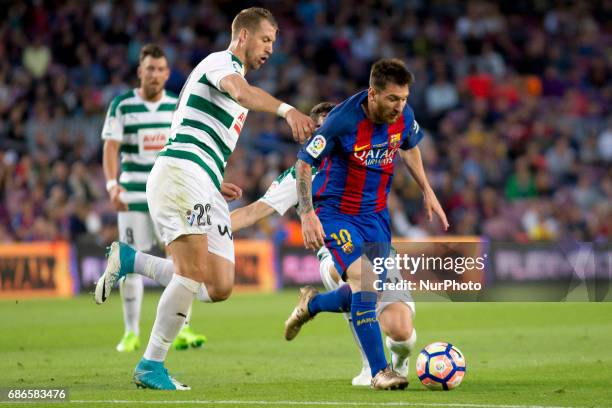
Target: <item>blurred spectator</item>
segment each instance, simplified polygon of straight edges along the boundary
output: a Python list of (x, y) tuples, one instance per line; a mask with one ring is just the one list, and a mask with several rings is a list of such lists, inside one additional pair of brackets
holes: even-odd
[(42, 43), (42, 37), (36, 36), (33, 42), (26, 46), (23, 52), (23, 65), (36, 80), (46, 75), (51, 61), (51, 53), (48, 47)]
[(530, 240), (552, 240), (558, 237), (559, 227), (558, 222), (552, 217), (550, 205), (548, 202), (541, 202), (537, 203), (532, 203), (522, 217), (522, 224)]
[(521, 199), (527, 199), (536, 197), (537, 193), (535, 180), (529, 168), (525, 158), (521, 158), (516, 161), (515, 167), (515, 171), (508, 179), (505, 192), (506, 198), (511, 201)]
[(459, 101), (459, 96), (455, 85), (448, 80), (445, 69), (440, 69), (437, 74), (434, 83), (428, 87), (425, 96), (428, 112), (431, 116), (437, 116), (455, 107)]
[(575, 154), (573, 149), (569, 145), (569, 141), (565, 138), (561, 138), (556, 141), (546, 154), (546, 160), (548, 169), (555, 178), (560, 181), (573, 170), (573, 166), (575, 162)]
[(68, 186), (72, 194), (72, 197), (81, 201), (86, 204), (105, 197), (101, 197), (97, 190), (91, 175), (88, 171), (87, 167), (81, 162), (75, 162), (72, 166), (68, 182)]
[(607, 163), (612, 162), (612, 118), (608, 122), (608, 127), (600, 135), (598, 139), (598, 150), (602, 161), (607, 162)]
[[(281, 28), (273, 57), (262, 70), (250, 72), (247, 79), (305, 111), (322, 100), (337, 102), (368, 86), (369, 65), (381, 56), (404, 58), (416, 77), (408, 99), (428, 137), (420, 144), (428, 174), (451, 220), (451, 234), (481, 234), (500, 240), (549, 239), (571, 237), (588, 240), (610, 238), (612, 213), (612, 143), (609, 2), (531, 2), (528, 13), (523, 2), (461, 1), (425, 2), (372, 2), (316, 0), (291, 3), (262, 2), (276, 14)], [(177, 94), (191, 69), (208, 53), (227, 47), (229, 23), (239, 6), (229, 8), (227, 2), (192, 3), (187, 1), (8, 2), (0, 11), (0, 207), (0, 241), (71, 239), (94, 232), (104, 243), (116, 238), (116, 226), (105, 196), (101, 164), (100, 132), (106, 107), (112, 98), (135, 86), (138, 51), (145, 42), (160, 42), (170, 58), (172, 74), (167, 86)], [(259, 198), (276, 175), (294, 163), (297, 148), (285, 123), (268, 115), (250, 113), (226, 172), (226, 180), (242, 186), (245, 197), (231, 206), (242, 205)], [(389, 200), (395, 234), (410, 236), (441, 233), (438, 226), (426, 221), (418, 188), (403, 168), (396, 171)], [(299, 223), (289, 215), (241, 232), (240, 237), (264, 237), (300, 242)]]

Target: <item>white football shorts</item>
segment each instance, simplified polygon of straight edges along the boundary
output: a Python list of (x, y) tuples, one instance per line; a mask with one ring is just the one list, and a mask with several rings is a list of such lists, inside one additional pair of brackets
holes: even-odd
[(227, 203), (215, 186), (207, 173), (195, 163), (188, 160), (159, 156), (156, 161), (148, 178), (146, 190), (148, 206), (154, 223), (163, 241), (167, 245), (182, 235), (197, 234), (207, 234), (209, 252), (216, 254), (234, 262), (234, 248), (229, 211)]
[(132, 211), (127, 212), (118, 212), (118, 221), (119, 237), (120, 241), (127, 243), (140, 251), (147, 252), (155, 245), (161, 243), (162, 241), (154, 226), (153, 220), (148, 212)]

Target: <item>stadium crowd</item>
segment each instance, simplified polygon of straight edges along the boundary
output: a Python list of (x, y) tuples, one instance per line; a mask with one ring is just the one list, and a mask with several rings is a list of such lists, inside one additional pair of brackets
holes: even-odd
[[(510, 241), (553, 240), (570, 237), (581, 240), (609, 239), (612, 231), (612, 42), (612, 2), (521, 1), (514, 2), (385, 0), (377, 1), (305, 0), (296, 2), (260, 2), (273, 10), (281, 28), (273, 57), (261, 70), (249, 73), (246, 78), (306, 112), (319, 101), (337, 102), (367, 86), (370, 63), (381, 57), (401, 57), (417, 77), (408, 99), (428, 137), (420, 144), (429, 177), (449, 217), (452, 234), (483, 234), (493, 239)], [(87, 232), (113, 240), (115, 218), (104, 188), (100, 133), (106, 109), (112, 98), (135, 86), (139, 47), (148, 42), (162, 44), (169, 58), (172, 72), (166, 88), (178, 93), (191, 69), (209, 52), (227, 48), (231, 18), (246, 2), (136, 1), (131, 2), (38, 0), (29, 2), (9, 1), (0, 12), (0, 242), (70, 239)], [(225, 176), (244, 190), (244, 198), (231, 207), (244, 205), (260, 197), (277, 174), (295, 163), (297, 148), (285, 123), (268, 115), (251, 113)], [(441, 233), (438, 225), (426, 222), (419, 190), (404, 169), (397, 168), (389, 203), (395, 235), (412, 236)], [(298, 220), (290, 213), (240, 233), (242, 237), (273, 237), (300, 240)]]

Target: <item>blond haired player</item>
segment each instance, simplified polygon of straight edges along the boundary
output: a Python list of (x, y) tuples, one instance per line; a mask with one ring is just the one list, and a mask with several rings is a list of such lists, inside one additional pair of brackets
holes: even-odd
[[(387, 336), (385, 343), (391, 354), (394, 370), (405, 377), (408, 375), (409, 357), (416, 343), (416, 330), (412, 324), (415, 313), (415, 305), (409, 293), (401, 293), (386, 293), (381, 297), (377, 310), (382, 330)], [(236, 209), (230, 214), (232, 227), (234, 232), (252, 225), (276, 212), (282, 215), (297, 204), (296, 181), (294, 166), (280, 174), (262, 198), (247, 206)], [(127, 245), (120, 243), (122, 249), (136, 259), (132, 267), (126, 269), (151, 278), (164, 286), (168, 285), (174, 272), (174, 267), (171, 261), (136, 251)], [(320, 269), (321, 279), (327, 290), (336, 290), (340, 284), (331, 256), (326, 249), (322, 248), (317, 255), (320, 261)], [(371, 382), (370, 366), (350, 323), (350, 313), (344, 313), (362, 358), (362, 371), (351, 380), (354, 386), (369, 386)], [(327, 115), (334, 107), (332, 103), (325, 102), (317, 105), (311, 110), (310, 115), (317, 127), (321, 126)], [(402, 279), (395, 270), (389, 270), (389, 279)], [(230, 195), (228, 186), (228, 198)]]
[[(141, 48), (137, 73), (140, 83), (139, 88), (131, 90), (113, 99), (108, 110), (102, 133), (102, 137), (104, 141), (103, 160), (104, 173), (107, 181), (106, 186), (111, 202), (118, 213), (119, 240), (125, 242), (142, 251), (149, 251), (160, 242), (150, 216), (145, 193), (146, 182), (156, 157), (168, 140), (173, 112), (176, 106), (177, 97), (164, 89), (169, 76), (168, 61), (162, 48), (154, 44), (148, 44)], [(116, 347), (117, 351), (124, 352), (134, 351), (140, 347), (139, 328), (143, 290), (142, 276), (130, 273), (121, 283), (121, 293), (125, 328), (124, 335)], [(193, 332), (186, 318), (186, 323), (173, 344), (175, 349), (183, 349), (190, 346), (199, 347), (206, 341), (206, 337)], [(121, 161), (117, 160), (120, 152)]]
[[(226, 300), (232, 292), (234, 277), (234, 250), (229, 211), (223, 195), (223, 177), (228, 158), (234, 149), (249, 110), (272, 113), (283, 117), (291, 128), (294, 138), (301, 143), (313, 132), (314, 126), (312, 120), (289, 105), (280, 101), (261, 89), (248, 84), (244, 77), (248, 71), (260, 68), (271, 56), (278, 28), (275, 19), (268, 10), (261, 8), (250, 8), (241, 11), (233, 20), (231, 42), (227, 50), (213, 53), (200, 62), (192, 72), (183, 88), (173, 118), (169, 143), (162, 151), (157, 159), (147, 182), (146, 195), (152, 217), (172, 257), (174, 273), (160, 299), (157, 315), (147, 348), (134, 373), (134, 382), (140, 387), (168, 390), (190, 389), (170, 376), (163, 364), (171, 343), (183, 325), (194, 297), (205, 302), (216, 302)], [(106, 271), (105, 291), (109, 291), (118, 278), (124, 276), (121, 251), (117, 251), (115, 267)], [(239, 193), (230, 189), (229, 198)]]

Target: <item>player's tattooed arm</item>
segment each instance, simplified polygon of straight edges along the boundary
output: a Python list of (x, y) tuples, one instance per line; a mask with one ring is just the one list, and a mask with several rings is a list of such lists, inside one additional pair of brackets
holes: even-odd
[(298, 210), (302, 223), (302, 232), (304, 244), (307, 249), (317, 250), (324, 245), (325, 239), (325, 232), (319, 219), (313, 208), (312, 195), (312, 169), (311, 165), (299, 159), (296, 164), (296, 185), (298, 196)]
[(312, 195), (312, 169), (311, 165), (299, 159), (296, 164), (296, 184), (298, 196), (298, 207), (297, 211), (300, 216), (313, 210)]

